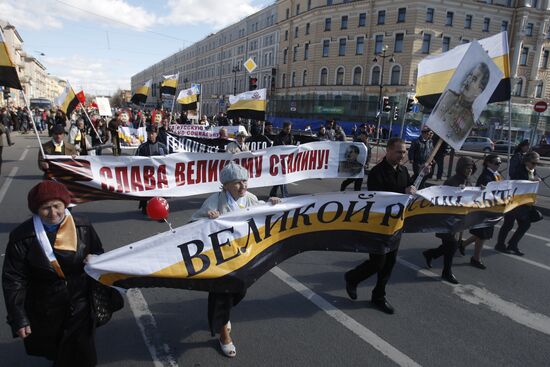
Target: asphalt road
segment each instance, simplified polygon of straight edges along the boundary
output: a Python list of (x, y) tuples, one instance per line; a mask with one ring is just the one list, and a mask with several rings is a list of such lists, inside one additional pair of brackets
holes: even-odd
[[(209, 335), (206, 316), (207, 294), (202, 292), (167, 289), (144, 289), (130, 292), (125, 308), (116, 314), (111, 322), (98, 330), (96, 335), (100, 366), (418, 366), (548, 366), (550, 358), (550, 289), (547, 282), (550, 271), (550, 220), (535, 223), (519, 245), (526, 254), (524, 258), (497, 253), (490, 249), (484, 250), (484, 260), (489, 269), (480, 271), (468, 265), (472, 249), (467, 249), (467, 256), (455, 258), (454, 272), (461, 284), (455, 287), (439, 280), (443, 260), (435, 260), (433, 270), (425, 270), (421, 251), (439, 245), (439, 240), (432, 234), (404, 235), (397, 264), (388, 287), (388, 298), (396, 309), (396, 315), (386, 315), (371, 307), (369, 300), (374, 280), (369, 280), (360, 286), (358, 301), (348, 300), (344, 288), (343, 273), (366, 258), (366, 254), (309, 252), (289, 259), (263, 277), (248, 290), (247, 298), (232, 311), (233, 337), (238, 351), (236, 359), (228, 359), (219, 352), (216, 339)], [(27, 191), (42, 177), (36, 166), (37, 142), (30, 136), (15, 136), (15, 147), (4, 149), (4, 164), (0, 180), (0, 253), (4, 253), (10, 231), (29, 217), (26, 200)], [(166, 225), (148, 220), (137, 209), (137, 202), (121, 201), (102, 201), (78, 206), (73, 213), (86, 216), (94, 223), (107, 251), (168, 229)], [(21, 341), (12, 338), (7, 323), (0, 326), (0, 366), (50, 366), (46, 360), (26, 356)], [(203, 201), (205, 196), (169, 200), (173, 226), (183, 225)], [(291, 195), (339, 190), (339, 180), (310, 180), (288, 186)], [(0, 319), (5, 320), (5, 305), (0, 301)], [(263, 198), (269, 191), (265, 189), (251, 190)]]

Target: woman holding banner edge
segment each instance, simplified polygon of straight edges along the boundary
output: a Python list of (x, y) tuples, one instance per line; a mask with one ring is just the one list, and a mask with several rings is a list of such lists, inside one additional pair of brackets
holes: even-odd
[[(247, 169), (233, 162), (231, 162), (220, 171), (220, 180), (222, 184), (222, 189), (220, 193), (215, 193), (208, 197), (199, 210), (192, 215), (191, 221), (199, 220), (204, 218), (215, 219), (223, 214), (244, 209), (248, 207), (265, 204), (254, 195), (247, 191), (247, 182), (249, 177)], [(236, 348), (230, 335), (231, 330), (230, 315), (231, 309), (239, 303), (246, 295), (246, 290), (243, 291), (238, 293), (224, 292), (209, 292), (208, 301), (208, 318), (210, 329), (212, 336), (219, 332), (220, 336), (219, 341), (222, 352), (228, 357), (236, 357)], [(279, 197), (270, 197), (268, 201), (272, 204), (276, 204), (280, 202)]]

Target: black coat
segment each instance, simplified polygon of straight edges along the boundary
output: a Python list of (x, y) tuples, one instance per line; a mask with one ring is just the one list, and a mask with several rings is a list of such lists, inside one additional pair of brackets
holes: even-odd
[[(7, 246), (2, 275), (2, 283), (7, 312), (7, 320), (15, 336), (18, 329), (30, 325), (32, 331), (30, 336), (24, 339), (27, 354), (44, 356), (50, 359), (58, 359), (60, 350), (64, 350), (64, 335), (75, 335), (75, 325), (85, 326), (89, 338), (79, 339), (79, 343), (93, 343), (93, 324), (89, 298), (89, 285), (91, 280), (84, 271), (84, 260), (88, 254), (99, 254), (103, 252), (102, 244), (91, 224), (85, 219), (74, 217), (77, 234), (77, 253), (53, 249), (56, 257), (65, 275), (66, 280), (59, 277), (43, 252), (35, 234), (32, 218), (24, 222), (11, 232)], [(55, 241), (55, 234), (47, 234), (51, 241)], [(74, 347), (74, 339), (68, 342)]]
[(476, 182), (476, 186), (486, 186), (490, 182), (495, 181), (495, 175), (489, 169), (485, 167), (478, 178)]

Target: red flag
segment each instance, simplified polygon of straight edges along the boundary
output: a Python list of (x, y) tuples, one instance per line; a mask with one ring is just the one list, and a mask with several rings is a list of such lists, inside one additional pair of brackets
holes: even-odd
[(80, 103), (84, 104), (86, 100), (85, 95), (83, 91), (80, 91), (80, 92), (76, 94), (76, 96), (80, 102)]

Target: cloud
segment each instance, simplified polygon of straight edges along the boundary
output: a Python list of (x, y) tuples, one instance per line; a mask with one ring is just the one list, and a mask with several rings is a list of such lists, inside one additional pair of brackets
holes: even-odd
[(195, 25), (208, 24), (212, 26), (216, 29), (220, 29), (256, 12), (261, 9), (261, 6), (253, 5), (253, 1), (249, 0), (168, 0), (167, 4), (170, 14), (167, 16), (159, 18), (159, 23), (180, 25), (182, 24)]
[(4, 17), (9, 16), (5, 19), (17, 27), (24, 27), (36, 30), (52, 28), (62, 28), (65, 21), (82, 21), (91, 20), (97, 24), (106, 24), (112, 26), (125, 27), (124, 23), (140, 29), (145, 29), (154, 25), (157, 21), (156, 16), (150, 14), (142, 7), (130, 5), (125, 1), (119, 0), (26, 0), (3, 0), (0, 4), (0, 14)]

